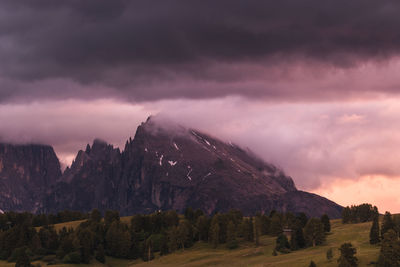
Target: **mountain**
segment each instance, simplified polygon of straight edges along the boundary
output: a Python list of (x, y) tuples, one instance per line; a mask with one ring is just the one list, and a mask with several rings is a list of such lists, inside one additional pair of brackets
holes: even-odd
[(85, 151), (80, 150), (70, 167), (65, 170), (59, 182), (53, 186), (45, 196), (44, 195), (42, 212), (55, 212), (66, 209), (84, 211), (89, 211), (96, 207), (101, 210), (110, 209), (119, 210), (118, 204), (114, 202), (115, 197), (118, 193), (117, 186), (120, 180), (121, 172), (121, 154), (119, 149), (112, 146), (103, 141), (96, 139), (91, 146), (87, 145)]
[(32, 144), (26, 145), (17, 145), (0, 143), (0, 206), (1, 210), (10, 210), (21, 211), (26, 210), (36, 212), (41, 206), (41, 200), (43, 196), (50, 187), (56, 183), (61, 176), (60, 165), (59, 161), (52, 147), (45, 145), (36, 145)]
[(219, 211), (226, 211), (233, 208), (240, 209), (246, 214), (253, 214), (260, 211), (268, 212), (274, 209), (282, 211), (304, 212), (312, 216), (319, 216), (325, 212), (332, 218), (340, 217), (342, 207), (320, 196), (297, 190), (292, 179), (281, 170), (271, 164), (266, 163), (251, 152), (231, 143), (226, 143), (194, 129), (187, 129), (179, 125), (157, 118), (152, 117), (138, 127), (134, 139), (128, 140), (122, 152), (103, 141), (95, 140), (92, 146), (80, 151), (72, 164), (45, 195), (41, 211), (46, 212), (53, 212), (63, 209), (89, 211), (94, 208), (119, 210), (123, 215), (138, 213), (148, 213), (158, 210), (174, 209), (182, 212), (186, 207), (199, 208), (210, 214)]

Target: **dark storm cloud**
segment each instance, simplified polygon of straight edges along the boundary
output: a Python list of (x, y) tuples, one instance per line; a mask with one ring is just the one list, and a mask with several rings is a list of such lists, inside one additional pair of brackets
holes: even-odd
[[(33, 97), (86, 97), (92, 95), (121, 97), (136, 100), (148, 100), (183, 97), (195, 98), (214, 97), (236, 94), (250, 96), (283, 97), (315, 95), (319, 87), (310, 92), (295, 88), (290, 90), (278, 85), (253, 85), (253, 81), (266, 82), (287, 78), (292, 66), (297, 64), (321, 68), (352, 68), (365, 61), (381, 61), (397, 55), (400, 48), (400, 15), (400, 1), (357, 0), (353, 1), (337, 0), (269, 1), (159, 1), (155, 2), (143, 1), (74, 0), (68, 1), (40, 0), (36, 1), (24, 0), (18, 1), (6, 0), (0, 2), (0, 101)], [(57, 86), (49, 86), (49, 81), (59, 81)], [(333, 94), (327, 91), (328, 98)], [(393, 89), (382, 88), (388, 92)]]

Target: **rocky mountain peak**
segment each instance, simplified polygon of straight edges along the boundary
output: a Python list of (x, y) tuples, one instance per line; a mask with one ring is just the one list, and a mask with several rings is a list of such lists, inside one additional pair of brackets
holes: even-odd
[[(7, 179), (0, 179), (0, 187), (2, 194), (0, 198), (0, 209), (22, 209), (41, 212), (55, 212), (65, 209), (87, 211), (97, 208), (101, 210), (111, 209), (120, 211), (122, 215), (127, 215), (173, 209), (182, 212), (186, 207), (198, 208), (210, 214), (231, 209), (240, 209), (246, 215), (273, 210), (299, 212), (304, 212), (312, 216), (319, 216), (325, 212), (332, 218), (340, 216), (341, 207), (325, 198), (297, 190), (291, 177), (287, 176), (284, 171), (271, 164), (265, 162), (250, 151), (230, 142), (225, 142), (200, 131), (188, 128), (158, 116), (151, 116), (137, 128), (134, 139), (128, 138), (123, 152), (102, 140), (96, 139), (83, 150), (79, 151), (71, 166), (67, 168), (57, 183), (44, 182), (48, 179), (56, 181), (60, 174), (58, 160), (50, 147), (42, 148), (27, 147), (23, 148), (0, 146), (0, 178), (7, 174)], [(51, 188), (45, 186), (43, 191), (38, 190), (32, 195), (29, 181), (43, 181), (37, 185), (52, 184)], [(17, 198), (18, 194), (27, 196), (27, 199)], [(4, 156), (6, 151), (15, 151)], [(32, 200), (36, 203), (31, 206)]]
[[(40, 196), (54, 184), (61, 175), (60, 164), (58, 159), (52, 147), (47, 145), (33, 144), (20, 145), (0, 143), (0, 208), (4, 210), (36, 210), (40, 205), (38, 198)], [(37, 200), (32, 202), (32, 199)]]

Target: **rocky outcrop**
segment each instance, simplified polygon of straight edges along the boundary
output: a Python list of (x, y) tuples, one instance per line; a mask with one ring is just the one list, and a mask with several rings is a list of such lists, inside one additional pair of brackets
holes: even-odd
[(36, 212), (55, 212), (65, 209), (89, 211), (95, 208), (102, 210), (111, 209), (120, 211), (122, 215), (127, 215), (173, 209), (182, 212), (186, 207), (199, 208), (209, 214), (219, 211), (227, 211), (231, 209), (239, 209), (246, 215), (273, 210), (299, 212), (304, 212), (313, 216), (319, 216), (326, 212), (332, 218), (340, 217), (342, 207), (320, 196), (297, 190), (291, 177), (287, 176), (282, 170), (262, 160), (249, 151), (229, 142), (224, 142), (193, 129), (188, 129), (173, 123), (154, 118), (150, 118), (138, 127), (134, 138), (128, 140), (122, 152), (103, 141), (96, 140), (84, 150), (79, 151), (71, 166), (61, 175), (59, 162), (52, 148), (48, 146), (29, 145), (25, 146), (0, 145), (0, 208), (4, 210), (26, 210)]
[(43, 204), (43, 212), (55, 212), (66, 209), (84, 211), (88, 211), (94, 208), (102, 210), (109, 209), (118, 209), (118, 205), (114, 205), (113, 199), (119, 193), (116, 191), (121, 173), (121, 154), (118, 148), (112, 146), (101, 140), (95, 140), (91, 146), (87, 144), (86, 151), (80, 150), (77, 155), (70, 168), (66, 169), (59, 182), (53, 186), (49, 193), (44, 197)]
[(273, 165), (266, 163), (249, 151), (231, 143), (226, 143), (201, 132), (151, 118), (139, 126), (133, 139), (127, 140), (123, 153), (104, 142), (96, 141), (84, 151), (80, 151), (72, 165), (65, 172), (61, 180), (46, 197), (45, 205), (46, 211), (54, 212), (60, 209), (72, 209), (86, 211), (96, 208), (101, 209), (116, 209), (125, 215), (137, 213), (149, 213), (158, 210), (174, 209), (182, 212), (186, 207), (199, 208), (210, 214), (219, 211), (227, 211), (234, 208), (242, 210), (246, 214), (253, 214), (257, 212), (268, 212), (274, 209), (283, 211), (304, 212), (316, 216), (326, 213), (333, 217), (339, 217), (341, 210), (340, 206), (322, 197), (297, 190), (291, 177)]
[(59, 178), (61, 174), (59, 161), (52, 147), (45, 145), (36, 145), (32, 144), (26, 145), (17, 145), (0, 143), (0, 208), (3, 210), (25, 211), (26, 210), (34, 212), (41, 208), (42, 198), (45, 193)]

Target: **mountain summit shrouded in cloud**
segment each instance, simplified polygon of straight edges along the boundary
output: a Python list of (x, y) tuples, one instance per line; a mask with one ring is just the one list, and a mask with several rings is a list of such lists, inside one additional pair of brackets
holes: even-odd
[(121, 0), (111, 1), (74, 0), (70, 1), (30, 0), (14, 1), (0, 1), (0, 141), (16, 143), (43, 143), (52, 145), (64, 166), (70, 165), (76, 151), (97, 136), (122, 148), (125, 140), (148, 114), (164, 114), (183, 124), (209, 132), (249, 147), (268, 161), (282, 167), (294, 178), (299, 188), (313, 191), (328, 197), (343, 205), (364, 202), (376, 203), (382, 210), (400, 211), (397, 195), (400, 170), (398, 162), (400, 141), (399, 72), (400, 67), (399, 2), (386, 0), (324, 1), (311, 0), (299, 1), (161, 1), (157, 3)]

